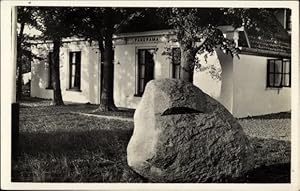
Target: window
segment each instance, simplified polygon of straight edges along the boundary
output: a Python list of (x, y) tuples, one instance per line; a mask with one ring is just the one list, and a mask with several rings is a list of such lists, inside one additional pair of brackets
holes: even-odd
[(180, 72), (181, 68), (180, 64), (181, 60), (181, 52), (180, 48), (172, 48), (172, 75), (171, 77), (176, 79), (180, 79)]
[(291, 64), (290, 59), (270, 59), (268, 60), (267, 69), (267, 87), (291, 87)]
[(147, 83), (151, 80), (154, 79), (154, 61), (153, 57), (154, 55), (155, 49), (139, 49), (138, 52), (138, 58), (137, 77), (137, 93), (136, 91), (137, 96), (142, 96), (143, 93)]
[(53, 52), (49, 52), (48, 59), (48, 84), (47, 89), (53, 89), (53, 81), (52, 72), (53, 74), (52, 70), (52, 66), (54, 62), (54, 56)]
[(81, 68), (81, 52), (79, 51), (75, 52), (70, 52), (69, 55), (69, 88), (72, 89), (76, 90), (80, 90)]

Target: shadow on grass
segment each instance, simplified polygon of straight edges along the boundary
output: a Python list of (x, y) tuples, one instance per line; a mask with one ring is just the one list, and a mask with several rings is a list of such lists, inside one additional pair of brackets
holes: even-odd
[(254, 148), (254, 163), (255, 165), (253, 169), (247, 173), (245, 177), (241, 179), (246, 181), (243, 182), (252, 183), (290, 183), (290, 173), (291, 145), (291, 141), (284, 141), (273, 139), (264, 139), (254, 137), (256, 138), (249, 138), (251, 143)]
[(291, 117), (291, 113), (289, 112), (278, 112), (280, 113), (265, 114), (267, 115), (254, 116), (250, 117), (240, 118), (241, 119), (290, 119)]
[(19, 156), (17, 160), (12, 163), (12, 181), (15, 182), (98, 182), (139, 182), (144, 181), (140, 176), (130, 170), (126, 161), (126, 147), (132, 133), (132, 129), (116, 129), (114, 130), (97, 130), (73, 132), (67, 132), (63, 131), (50, 133), (39, 132), (35, 133), (24, 132), (20, 134), (20, 141)]
[(275, 164), (268, 166), (261, 166), (247, 173), (247, 182), (252, 183), (290, 183), (290, 163), (282, 163), (280, 164)]
[[(126, 148), (129, 140), (132, 133), (132, 129), (98, 129), (96, 130), (71, 132), (63, 131), (51, 132), (53, 133), (38, 132), (34, 133), (30, 132), (24, 132), (20, 134), (20, 154), (18, 160), (13, 161), (12, 174), (12, 181), (17, 182), (115, 182), (148, 182), (134, 172), (128, 167), (126, 157)], [(226, 180), (222, 182), (239, 183), (290, 183), (290, 142), (271, 139), (249, 138), (254, 148), (254, 160), (255, 165), (252, 171), (248, 172), (245, 176), (232, 181)]]
[(47, 99), (35, 97), (31, 97), (25, 96), (21, 98), (21, 102), (28, 102), (33, 103), (45, 101), (49, 101), (50, 103), (51, 99)]
[(109, 158), (113, 157), (119, 153), (124, 153), (127, 143), (129, 140), (132, 133), (132, 129), (91, 129), (93, 130), (71, 131), (42, 132), (28, 132), (20, 133), (20, 151), (24, 151), (28, 154), (37, 155), (43, 153), (51, 153), (66, 154), (76, 156), (77, 153), (86, 152), (100, 151), (104, 153), (108, 153), (110, 155)]

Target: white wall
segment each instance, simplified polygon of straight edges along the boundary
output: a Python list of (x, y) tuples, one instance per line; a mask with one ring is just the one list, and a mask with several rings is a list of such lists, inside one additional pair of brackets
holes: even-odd
[[(220, 99), (221, 93), (221, 88), (222, 82), (220, 76), (218, 76), (222, 74), (222, 70), (221, 65), (216, 52), (215, 52), (210, 56), (208, 57), (206, 62), (203, 55), (198, 55), (198, 60), (199, 58), (201, 66), (199, 69), (195, 69), (194, 72), (193, 81), (194, 85), (198, 87), (203, 91), (216, 99)], [(218, 75), (217, 74), (213, 74), (214, 69), (212, 68), (216, 68), (219, 72)]]
[(31, 81), (31, 96), (34, 97), (44, 98), (48, 99), (52, 99), (52, 90), (48, 90), (46, 89), (48, 85), (48, 56), (49, 50), (51, 50), (53, 46), (52, 45), (52, 44), (47, 43), (49, 44), (44, 44), (32, 45), (31, 47), (32, 53), (41, 58), (43, 60), (40, 60), (34, 59), (31, 64), (31, 74), (32, 72)]
[[(218, 49), (215, 53), (207, 58), (207, 63), (203, 62), (203, 56), (198, 56), (202, 59), (202, 63), (207, 69), (194, 72), (194, 84), (206, 93), (214, 98), (224, 105), (235, 117), (245, 117), (272, 113), (290, 110), (290, 88), (284, 88), (278, 89), (266, 88), (266, 75), (267, 57), (244, 55), (240, 55), (240, 59), (227, 55)], [(170, 78), (170, 59), (166, 56), (161, 55), (165, 49), (166, 45), (162, 43), (154, 44), (122, 44), (116, 45), (115, 56), (114, 97), (116, 105), (120, 107), (124, 107), (135, 108), (140, 101), (140, 97), (135, 97), (136, 75), (135, 73), (137, 48), (158, 48), (155, 58), (155, 79), (162, 78)], [(217, 69), (221, 69), (221, 79), (213, 78), (210, 72), (212, 69), (211, 65)]]
[(233, 114), (237, 117), (243, 117), (274, 113), (285, 111), (289, 111), (291, 108), (291, 88), (266, 88), (267, 70), (267, 59), (270, 59), (270, 57), (266, 57), (249, 55), (240, 55), (240, 59), (234, 57), (234, 97)]
[[(99, 76), (100, 72), (99, 61), (99, 52), (96, 45), (89, 46), (91, 45), (87, 42), (72, 42), (68, 43), (64, 43), (60, 50), (60, 71), (61, 87), (63, 99), (65, 101), (84, 103), (90, 102), (95, 104), (99, 103), (99, 95), (100, 89)], [(52, 99), (53, 95), (53, 90), (49, 89), (46, 89), (48, 85), (48, 56), (49, 50), (52, 50), (52, 44), (40, 44), (32, 46), (32, 52), (44, 58), (42, 61), (36, 60), (33, 61), (31, 71), (32, 71), (31, 92), (31, 97), (37, 97), (49, 99)], [(81, 91), (75, 91), (69, 90), (69, 51), (81, 51)]]
[[(162, 40), (156, 43), (146, 42), (136, 42), (135, 40), (141, 37), (135, 38), (131, 36), (125, 40), (121, 38), (115, 41), (115, 55), (114, 78), (114, 99), (116, 106), (121, 107), (136, 108), (141, 98), (134, 95), (136, 91), (137, 51), (139, 49), (152, 48), (156, 48), (157, 51), (154, 57), (155, 65), (154, 79), (165, 78), (171, 78), (171, 58), (167, 55), (163, 55), (163, 52), (166, 52), (167, 48), (178, 47), (178, 44)], [(199, 55), (201, 62), (207, 69), (194, 72), (194, 84), (197, 86), (209, 95), (213, 97), (220, 102), (232, 113), (233, 80), (232, 82), (232, 57), (218, 50), (213, 55), (208, 57), (207, 64), (204, 60), (203, 55)], [(212, 77), (211, 72), (213, 69), (220, 70), (221, 74), (220, 78), (216, 78)], [(173, 36), (169, 36), (169, 38), (173, 38)], [(163, 38), (162, 34), (161, 38)]]
[[(207, 69), (200, 70), (200, 71), (194, 70), (194, 85), (198, 87), (203, 91), (221, 103), (226, 107), (228, 111), (232, 112), (233, 84), (233, 80), (232, 76), (233, 68), (232, 57), (223, 53), (218, 48), (212, 55), (207, 57), (207, 64), (202, 56), (197, 56), (200, 57), (201, 65)], [(220, 78), (216, 78), (215, 71), (218, 70), (217, 73), (221, 72), (220, 73)]]
[(158, 49), (154, 56), (154, 79), (166, 78), (170, 78), (170, 61), (167, 56), (161, 54), (165, 51), (166, 44), (161, 42), (159, 43), (129, 43), (127, 44), (122, 42), (120, 43), (117, 42), (115, 46), (114, 84), (114, 101), (117, 107), (136, 108), (141, 98), (136, 96), (135, 97), (136, 89), (137, 56), (138, 49), (142, 49), (153, 48)]

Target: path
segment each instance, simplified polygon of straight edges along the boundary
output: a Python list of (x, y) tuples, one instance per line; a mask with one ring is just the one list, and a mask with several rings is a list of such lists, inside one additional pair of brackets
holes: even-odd
[(106, 119), (111, 119), (124, 121), (133, 122), (133, 118), (122, 117), (114, 116), (110, 116), (95, 114), (91, 114), (79, 112), (71, 112), (69, 113), (76, 114), (86, 116), (99, 118)]

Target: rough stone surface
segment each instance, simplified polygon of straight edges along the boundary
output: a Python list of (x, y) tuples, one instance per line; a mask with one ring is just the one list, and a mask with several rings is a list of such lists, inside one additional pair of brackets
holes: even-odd
[(134, 131), (127, 148), (127, 157), (128, 165), (136, 172), (147, 179), (152, 182), (222, 182), (239, 177), (251, 169), (253, 161), (252, 154), (252, 148), (248, 140), (241, 127), (233, 116), (218, 102), (204, 93), (198, 88), (189, 83), (173, 79), (163, 79), (148, 82), (143, 97), (134, 114)]

